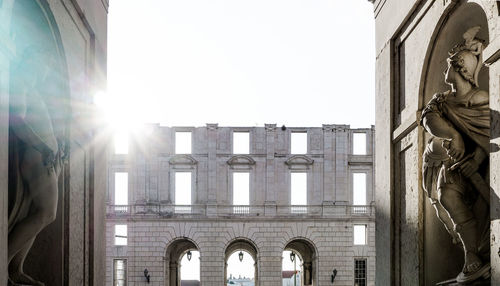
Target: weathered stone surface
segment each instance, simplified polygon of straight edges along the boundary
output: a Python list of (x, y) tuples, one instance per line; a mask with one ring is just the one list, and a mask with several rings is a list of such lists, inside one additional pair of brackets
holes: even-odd
[[(499, 93), (497, 60), (498, 44), (498, 3), (494, 1), (391, 1), (377, 0), (373, 3), (376, 22), (377, 85), (376, 90), (376, 150), (375, 164), (377, 168), (376, 176), (377, 226), (377, 285), (412, 285), (431, 284), (451, 278), (462, 269), (461, 248), (452, 244), (449, 234), (438, 220), (432, 206), (428, 203), (421, 185), (422, 179), (419, 174), (422, 165), (421, 156), (428, 138), (417, 125), (422, 109), (435, 92), (444, 92), (447, 88), (441, 75), (445, 68), (448, 49), (461, 42), (464, 31), (473, 26), (481, 25), (478, 37), (486, 41), (483, 60), (491, 65), (479, 73), (479, 86), (489, 91), (491, 107), (490, 185), (492, 190), (491, 198), (492, 248), (498, 241), (494, 229), (498, 219), (497, 207), (499, 186), (494, 166), (498, 166), (498, 149), (495, 144), (498, 140), (498, 125), (494, 110), (498, 110)], [(500, 283), (498, 263), (492, 263), (492, 283)], [(498, 246), (491, 253), (491, 261), (498, 261)]]
[[(110, 155), (109, 160), (109, 177), (108, 198), (114, 198), (114, 172), (129, 170), (129, 199), (141, 196), (141, 200), (131, 199), (130, 211), (122, 216), (114, 210), (111, 199), (109, 203), (107, 225), (107, 285), (112, 285), (112, 259), (122, 257), (127, 259), (129, 283), (145, 282), (142, 272), (146, 267), (149, 271), (153, 285), (163, 285), (169, 274), (164, 271), (175, 266), (166, 255), (167, 249), (185, 237), (201, 251), (201, 285), (222, 285), (224, 277), (224, 253), (232, 240), (244, 239), (257, 248), (259, 285), (281, 285), (281, 254), (290, 241), (297, 239), (308, 241), (315, 250), (312, 273), (313, 285), (330, 285), (331, 274), (334, 268), (339, 272), (334, 285), (352, 285), (354, 277), (354, 257), (367, 258), (368, 285), (374, 285), (375, 265), (374, 217), (370, 207), (357, 209), (352, 207), (352, 173), (357, 172), (367, 173), (367, 205), (374, 203), (373, 179), (373, 128), (363, 129), (351, 129), (345, 125), (326, 125), (321, 128), (278, 128), (273, 124), (268, 124), (264, 127), (221, 127), (214, 125), (196, 128), (183, 127), (179, 129), (154, 125), (151, 137), (142, 139), (148, 142), (159, 142), (154, 137), (163, 134), (174, 134), (176, 130), (191, 131), (193, 135), (193, 150), (199, 150), (189, 155), (196, 164), (178, 164), (181, 155), (173, 154), (174, 136), (155, 148), (142, 148), (132, 147), (129, 155)], [(171, 182), (175, 171), (193, 171), (193, 182), (191, 214), (175, 214), (174, 197), (174, 186)], [(250, 171), (250, 205), (248, 214), (234, 214), (232, 204), (232, 172)], [(307, 214), (290, 213), (290, 172), (308, 172)], [(290, 131), (307, 131), (312, 137), (308, 139), (310, 153), (301, 155), (290, 154)], [(250, 131), (250, 154), (231, 154), (233, 131)], [(367, 155), (352, 155), (352, 132), (366, 132)], [(114, 224), (128, 224), (128, 246), (114, 246)], [(353, 224), (366, 224), (368, 233), (367, 245), (360, 246), (353, 245)], [(151, 196), (147, 182), (154, 178), (160, 182), (159, 194)], [(149, 161), (161, 162), (158, 169), (146, 169)], [(149, 201), (149, 205), (132, 204)], [(156, 196), (167, 199), (160, 201), (155, 200)], [(208, 136), (197, 136), (203, 132)]]
[[(2, 112), (0, 120), (0, 135), (2, 142), (0, 150), (0, 177), (4, 199), (0, 198), (0, 285), (7, 285), (7, 202), (7, 198), (8, 172), (2, 168), (8, 165), (9, 136), (7, 131), (9, 124), (9, 97), (20, 96), (11, 90), (15, 64), (19, 63), (25, 49), (30, 46), (54, 47), (50, 51), (59, 55), (58, 66), (63, 72), (56, 82), (66, 87), (53, 90), (49, 96), (57, 96), (63, 102), (71, 106), (72, 113), (67, 116), (72, 120), (66, 120), (66, 137), (72, 146), (68, 164), (64, 169), (59, 180), (57, 212), (56, 220), (40, 233), (26, 261), (24, 269), (47, 285), (103, 285), (102, 280), (105, 260), (103, 259), (105, 234), (104, 223), (106, 177), (106, 161), (93, 158), (107, 158), (102, 153), (106, 144), (101, 137), (94, 141), (89, 136), (94, 130), (94, 123), (82, 116), (93, 117), (89, 112), (93, 94), (104, 87), (105, 79), (107, 24), (107, 10), (108, 2), (99, 0), (66, 2), (53, 0), (29, 1), (8, 0), (0, 2), (0, 97)], [(37, 36), (25, 37), (30, 33), (19, 31), (23, 26), (19, 22), (20, 17), (29, 25), (31, 20), (34, 28), (29, 31)], [(56, 110), (55, 101), (47, 102), (48, 109)], [(49, 26), (48, 33), (39, 32)], [(54, 72), (56, 68), (50, 68), (49, 74)], [(28, 9), (27, 5), (35, 4)]]

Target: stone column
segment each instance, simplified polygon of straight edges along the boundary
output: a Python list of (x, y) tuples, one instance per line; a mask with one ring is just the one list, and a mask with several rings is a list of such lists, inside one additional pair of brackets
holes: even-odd
[(207, 208), (207, 215), (217, 215), (217, 160), (216, 156), (217, 148), (217, 134), (218, 124), (206, 124), (207, 132), (207, 143), (208, 163), (207, 161), (208, 169), (208, 183)]
[(175, 262), (170, 261), (169, 268), (170, 272), (169, 281), (169, 286), (177, 286), (181, 283), (178, 283), (178, 273), (179, 269), (178, 267), (178, 263), (174, 261)]
[(310, 262), (304, 262), (303, 265), (303, 284), (304, 286), (308, 285), (312, 285), (312, 263)]
[(0, 29), (0, 39), (2, 48), (0, 48), (0, 114), (2, 115), (0, 118), (0, 180), (1, 184), (0, 188), (3, 190), (0, 195), (0, 285), (7, 285), (7, 259), (8, 237), (8, 156), (8, 139), (9, 111), (9, 59), (15, 55), (15, 47), (11, 39), (7, 33), (10, 29), (11, 12), (13, 1), (3, 1), (3, 4), (0, 8), (0, 26), (6, 29)]
[(490, 209), (490, 223), (491, 227), (490, 232), (490, 239), (491, 247), (490, 251), (491, 275), (491, 285), (496, 285), (500, 284), (500, 241), (499, 237), (500, 229), (500, 176), (499, 172), (500, 164), (500, 87), (498, 81), (493, 79), (497, 79), (500, 72), (500, 63), (497, 56), (500, 51), (500, 47), (496, 44), (495, 46), (487, 47), (484, 52), (485, 63), (489, 65), (489, 72), (490, 76), (489, 87), (489, 91), (490, 99), (489, 99), (491, 119), (490, 126), (490, 172), (490, 200), (491, 204)]
[(335, 196), (335, 166), (334, 162), (335, 156), (334, 150), (335, 146), (334, 141), (334, 132), (333, 134), (334, 126), (332, 125), (323, 125), (323, 152), (324, 156), (323, 163), (323, 195), (322, 202), (324, 210), (328, 210), (328, 206), (332, 206), (334, 204)]
[(276, 178), (275, 169), (275, 161), (274, 157), (275, 151), (276, 127), (276, 124), (265, 124), (266, 136), (266, 183), (265, 206), (265, 211), (266, 215), (276, 215), (276, 205), (275, 182), (275, 176)]
[(336, 125), (335, 128), (335, 195), (335, 204), (340, 205), (344, 205), (348, 204), (348, 180), (348, 156), (349, 136), (348, 138), (349, 130), (349, 126), (345, 125)]

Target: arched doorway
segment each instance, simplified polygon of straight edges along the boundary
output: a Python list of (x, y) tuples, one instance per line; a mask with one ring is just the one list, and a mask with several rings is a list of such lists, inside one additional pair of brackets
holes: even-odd
[(231, 242), (226, 248), (225, 253), (224, 280), (229, 285), (233, 283), (238, 283), (250, 286), (251, 285), (259, 285), (258, 280), (258, 251), (255, 245), (251, 242), (245, 239), (238, 239)]
[(180, 238), (182, 239), (177, 239), (170, 243), (167, 249), (165, 257), (165, 286), (181, 286), (189, 281), (190, 285), (195, 285), (200, 282), (200, 254), (199, 249), (193, 241), (187, 238)]
[[(316, 285), (317, 277), (316, 279), (317, 271), (317, 256), (315, 247), (311, 242), (305, 239), (294, 239), (285, 246), (282, 257), (282, 273), (289, 273), (284, 271), (295, 271), (294, 275), (285, 275), (290, 279), (291, 285), (298, 286), (303, 286)], [(291, 269), (292, 264), (294, 269), (292, 270)]]

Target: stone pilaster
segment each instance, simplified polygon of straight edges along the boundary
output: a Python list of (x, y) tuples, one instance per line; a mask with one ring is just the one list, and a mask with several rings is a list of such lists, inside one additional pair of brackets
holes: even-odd
[(275, 176), (276, 178), (275, 169), (275, 162), (274, 158), (275, 150), (276, 128), (276, 124), (265, 124), (266, 136), (266, 184), (265, 207), (265, 213), (276, 213), (276, 205), (275, 182)]
[(341, 205), (348, 204), (348, 181), (348, 161), (349, 140), (348, 142), (349, 127), (346, 125), (336, 125), (335, 128), (335, 204), (339, 204)]
[(323, 125), (323, 141), (324, 139), (323, 148), (324, 157), (323, 166), (323, 205), (329, 205), (333, 204), (335, 192), (335, 177), (334, 168), (335, 152), (334, 135), (333, 131), (334, 129), (334, 125)]
[(206, 124), (207, 132), (207, 136), (208, 168), (208, 185), (207, 208), (207, 215), (212, 215), (216, 214), (217, 210), (217, 162), (216, 158), (217, 148), (217, 134), (218, 124)]

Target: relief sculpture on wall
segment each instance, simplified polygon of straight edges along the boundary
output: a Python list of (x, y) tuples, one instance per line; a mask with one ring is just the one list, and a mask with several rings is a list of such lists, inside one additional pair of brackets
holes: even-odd
[(478, 75), (482, 65), (482, 51), (485, 44), (475, 36), (481, 28), (477, 26), (469, 29), (464, 35), (464, 41), (451, 49), (447, 60), (448, 66), (445, 72), (445, 83), (450, 86), (450, 90), (435, 94), (422, 111), (421, 124), (432, 136), (423, 154), (423, 187), (436, 211), (437, 216), (444, 225), (454, 243), (461, 244), (464, 252), (464, 264), (462, 270), (455, 279), (460, 283), (466, 283), (488, 277), (490, 273), (489, 224), (489, 195), (490, 191), (488, 182), (489, 166), (490, 115), (489, 110), (489, 93), (479, 88)]
[(55, 220), (57, 211), (58, 199), (58, 177), (67, 154), (67, 145), (64, 138), (64, 125), (61, 121), (64, 114), (63, 103), (57, 91), (57, 75), (54, 71), (55, 61), (51, 55), (37, 46), (27, 47), (12, 74), (9, 119), (9, 224), (8, 245), (9, 285), (46, 285), (26, 274), (23, 269), (25, 260), (32, 247), (37, 236), (44, 228)]

